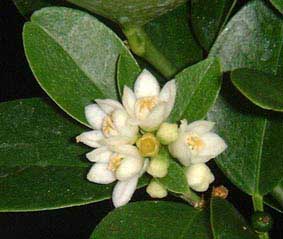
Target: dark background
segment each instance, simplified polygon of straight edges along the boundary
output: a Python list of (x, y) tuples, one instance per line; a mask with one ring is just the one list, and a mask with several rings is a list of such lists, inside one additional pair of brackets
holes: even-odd
[[(113, 208), (110, 200), (97, 203), (90, 205), (49, 211), (22, 213), (0, 213), (0, 239), (7, 239), (14, 238), (31, 239), (35, 238), (40, 239), (62, 239), (66, 238), (71, 239), (83, 239), (88, 238), (95, 227)], [(25, 21), (11, 1), (7, 0), (0, 0), (0, 98), (0, 102), (16, 99), (38, 96), (46, 96), (37, 84), (30, 70), (27, 62), (25, 58), (22, 43), (22, 28)], [(250, 198), (234, 187), (218, 172), (216, 181), (223, 183), (229, 188), (230, 192), (229, 199), (246, 218), (250, 217), (252, 206)], [(270, 209), (266, 209), (274, 216), (275, 224), (272, 233), (272, 238), (277, 239), (283, 238), (283, 220), (282, 215)], [(134, 200), (148, 199), (145, 195), (143, 188), (135, 194)], [(177, 200), (173, 198), (168, 198), (171, 200)], [(5, 196), (0, 194), (0, 197)]]

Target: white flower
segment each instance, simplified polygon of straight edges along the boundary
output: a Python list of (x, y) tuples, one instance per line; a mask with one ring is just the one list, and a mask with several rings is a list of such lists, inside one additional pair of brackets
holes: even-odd
[(148, 186), (147, 185), (146, 192), (153, 198), (162, 198), (166, 197), (168, 193), (166, 188), (162, 185), (154, 180), (151, 180), (151, 181)]
[(106, 145), (129, 144), (134, 143), (137, 137), (138, 127), (135, 125), (130, 124), (129, 116), (123, 107), (119, 102), (110, 99), (100, 100), (99, 99), (95, 101), (98, 104), (92, 104), (85, 107), (85, 112), (86, 118), (90, 125), (94, 130), (83, 133), (76, 138), (77, 142), (81, 142), (89, 146), (94, 147), (100, 147)]
[(227, 146), (223, 139), (216, 134), (212, 132), (210, 132), (214, 126), (213, 122), (202, 120), (194, 122), (188, 125), (186, 120), (182, 120), (179, 130), (179, 134), (177, 140), (169, 145), (169, 150), (172, 156), (178, 159), (183, 165), (188, 166), (191, 164), (204, 163), (217, 156), (223, 152), (227, 147)]
[(118, 181), (114, 188), (112, 197), (113, 203), (115, 207), (119, 207), (124, 205), (129, 202), (133, 194), (136, 189), (139, 177), (145, 172), (147, 165), (147, 160), (144, 160), (140, 155), (136, 147), (132, 145), (121, 145), (110, 148), (108, 147), (101, 147), (92, 151), (86, 155), (89, 160), (95, 163), (90, 170), (87, 176), (87, 178), (89, 181), (101, 184), (108, 184), (118, 180)]
[(138, 77), (135, 83), (134, 88), (134, 92), (126, 86), (124, 88), (123, 96), (122, 98), (123, 104), (128, 113), (132, 118), (134, 122), (146, 131), (153, 131), (157, 129), (161, 123), (165, 121), (169, 115), (174, 105), (176, 93), (176, 87), (175, 80), (171, 80), (165, 84), (160, 92), (160, 87), (158, 82), (154, 76), (150, 72), (145, 69)]
[(188, 167), (188, 168), (186, 171), (186, 176), (188, 184), (192, 189), (198, 192), (203, 192), (207, 190), (209, 186), (209, 184), (213, 182), (215, 178), (214, 177), (209, 168), (203, 163), (197, 163), (199, 164), (194, 164)]

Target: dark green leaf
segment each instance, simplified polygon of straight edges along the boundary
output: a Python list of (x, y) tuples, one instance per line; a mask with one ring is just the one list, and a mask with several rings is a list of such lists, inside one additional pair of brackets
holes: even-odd
[(210, 56), (216, 56), (220, 57), (224, 72), (225, 71), (231, 71), (238, 68), (250, 68), (269, 73), (275, 73), (279, 70), (278, 67), (283, 67), (283, 65), (279, 66), (279, 56), (282, 55), (283, 33), (283, 22), (282, 18), (272, 11), (272, 10), (263, 0), (256, 0), (254, 1), (249, 1), (228, 23), (222, 32), (218, 37), (210, 52)]
[(97, 14), (101, 15), (114, 21), (118, 22), (123, 25), (133, 24), (138, 25), (142, 25), (156, 17), (160, 16), (173, 9), (186, 1), (184, 0), (169, 0), (165, 1), (155, 0), (145, 0), (141, 1), (133, 0), (105, 0), (101, 1), (93, 0), (66, 0), (69, 2), (79, 6)]
[(204, 49), (209, 50), (211, 46), (215, 40), (222, 26), (226, 21), (231, 13), (231, 9), (232, 10), (237, 0), (209, 0), (211, 1), (203, 0), (191, 0), (191, 13), (192, 25), (197, 38)]
[(255, 104), (265, 109), (277, 111), (283, 111), (283, 77), (276, 76), (268, 74), (254, 70), (248, 69), (238, 69), (233, 71), (231, 75), (231, 79), (233, 83), (242, 94)]
[(235, 91), (231, 85), (224, 85), (222, 94), (219, 98), (214, 107), (208, 115), (208, 119), (216, 122), (218, 134), (224, 138), (229, 148), (215, 160), (225, 174), (234, 184), (247, 193), (251, 195), (264, 195), (270, 192), (279, 182), (282, 177), (283, 171), (283, 149), (282, 144), (283, 138), (283, 115), (278, 113), (267, 114), (259, 108), (255, 108), (252, 104)]
[(102, 98), (117, 98), (116, 85), (116, 66), (119, 55), (122, 54), (132, 57), (130, 53), (119, 38), (109, 29), (93, 17), (86, 13), (76, 10), (60, 7), (50, 7), (36, 12), (33, 15), (30, 22), (25, 25), (24, 32), (24, 41), (25, 51), (32, 70), (41, 86), (48, 94), (60, 107), (77, 120), (82, 123), (87, 124), (85, 118), (84, 111), (84, 107), (95, 99)]
[(192, 33), (189, 26), (188, 21), (188, 16), (187, 4), (183, 4), (183, 5), (172, 11), (152, 21), (145, 25), (145, 30), (155, 47), (172, 63), (175, 68), (179, 71), (187, 66), (197, 62), (202, 59), (202, 51), (195, 41)]
[(272, 196), (268, 194), (268, 195), (264, 197), (264, 204), (275, 210), (280, 213), (283, 213), (283, 207), (281, 206), (280, 205)]
[(275, 187), (274, 188), (271, 193), (272, 196), (277, 202), (281, 207), (281, 210), (283, 210), (283, 180), (281, 180), (281, 182)]
[(219, 61), (215, 58), (209, 58), (183, 70), (182, 72), (176, 75), (177, 91), (177, 95), (176, 99), (175, 106), (170, 116), (169, 120), (173, 122), (183, 119), (187, 119), (191, 121), (197, 120), (205, 117), (206, 114), (214, 103), (218, 95), (221, 85), (221, 71)]
[(257, 235), (251, 230), (245, 220), (233, 206), (232, 204), (225, 200), (216, 198), (211, 199), (210, 209), (211, 227), (212, 227), (213, 235), (215, 239), (258, 239)]
[(139, 66), (135, 60), (127, 55), (121, 55), (119, 58), (117, 66), (117, 82), (118, 90), (121, 97), (122, 95), (124, 86), (127, 86), (133, 89), (135, 81), (141, 70)]
[(154, 201), (146, 201), (144, 202), (131, 203), (123, 207), (117, 209), (107, 215), (97, 227), (90, 238), (93, 239), (126, 239), (130, 238), (145, 239), (149, 238), (152, 239), (178, 239), (184, 238), (207, 239), (211, 238), (211, 233), (209, 228), (208, 213), (204, 211), (197, 210), (184, 204), (170, 202)]
[(91, 183), (86, 180), (86, 173), (91, 165), (84, 158), (84, 154), (87, 150), (82, 146), (75, 143), (74, 137), (87, 129), (80, 126), (52, 108), (49, 102), (34, 98), (35, 99), (13, 101), (0, 104), (0, 118), (1, 124), (0, 139), (0, 211), (24, 211), (41, 210), (66, 207), (77, 205), (81, 205), (105, 199), (110, 197), (112, 186)]
[(278, 10), (279, 11), (282, 13), (283, 13), (283, 0), (270, 0), (271, 2)]
[(187, 182), (186, 177), (184, 173), (184, 168), (177, 163), (174, 159), (170, 158), (168, 172), (168, 174), (163, 178), (157, 179), (156, 177), (156, 180), (163, 184), (167, 189), (168, 190), (175, 193), (181, 193), (183, 194), (188, 192), (189, 191), (189, 187)]
[(23, 16), (30, 16), (33, 12), (42, 8), (58, 4), (62, 2), (61, 0), (35, 0), (37, 1), (31, 0), (13, 0), (13, 1), (20, 12)]

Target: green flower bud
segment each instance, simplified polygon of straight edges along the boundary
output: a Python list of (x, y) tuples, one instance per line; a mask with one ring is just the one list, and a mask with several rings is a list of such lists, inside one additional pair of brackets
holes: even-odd
[(166, 176), (168, 172), (169, 162), (169, 155), (167, 151), (163, 149), (162, 149), (157, 156), (152, 158), (149, 163), (147, 170), (147, 174), (148, 173), (154, 177), (161, 178)]
[(162, 123), (159, 129), (158, 130), (156, 135), (161, 144), (167, 145), (173, 142), (177, 139), (178, 135), (178, 128), (177, 124), (166, 123)]
[(267, 232), (271, 229), (273, 224), (273, 220), (270, 214), (266, 212), (262, 212), (256, 211), (252, 216), (251, 220), (251, 224), (254, 230), (255, 230), (258, 232)]
[(155, 181), (156, 180), (151, 180), (151, 181), (148, 186), (147, 185), (146, 192), (151, 196), (149, 197), (156, 198), (162, 198), (166, 197), (168, 193), (167, 192), (166, 188), (161, 184)]

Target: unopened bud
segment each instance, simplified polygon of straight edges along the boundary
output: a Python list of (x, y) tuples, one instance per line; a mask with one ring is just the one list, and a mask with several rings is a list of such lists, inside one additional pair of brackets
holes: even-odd
[(168, 193), (167, 192), (166, 188), (161, 184), (157, 182), (154, 180), (152, 180), (149, 184), (146, 189), (146, 192), (151, 196), (149, 197), (156, 198), (162, 198), (166, 197)]
[(150, 160), (147, 170), (147, 174), (148, 173), (154, 177), (161, 178), (166, 176), (168, 172), (169, 162), (169, 155), (167, 151), (165, 150), (161, 150), (159, 154), (155, 157)]
[(136, 144), (139, 150), (140, 154), (144, 157), (153, 157), (157, 155), (159, 151), (160, 144), (156, 137), (151, 133), (147, 133), (137, 140)]
[(178, 128), (177, 124), (165, 123), (167, 122), (163, 123), (162, 123), (156, 135), (161, 144), (167, 145), (173, 142), (177, 139), (178, 135)]
[(186, 174), (188, 185), (194, 190), (198, 192), (203, 192), (207, 190), (209, 186), (209, 184), (213, 182), (214, 180), (214, 176), (211, 172), (209, 168), (203, 163), (197, 163), (199, 164), (194, 164), (188, 167)]

